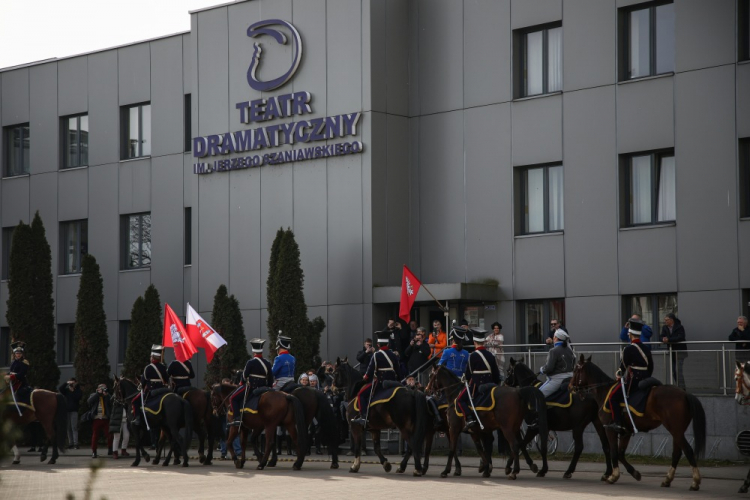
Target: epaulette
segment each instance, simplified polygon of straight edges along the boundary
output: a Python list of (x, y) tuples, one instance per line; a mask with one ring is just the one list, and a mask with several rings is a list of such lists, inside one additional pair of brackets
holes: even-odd
[(28, 360), (24, 358), (23, 363), (24, 363), (29, 366), (30, 366), (30, 364)]

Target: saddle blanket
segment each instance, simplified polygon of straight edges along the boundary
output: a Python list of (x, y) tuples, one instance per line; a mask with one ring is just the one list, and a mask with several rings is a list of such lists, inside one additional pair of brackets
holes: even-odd
[[(555, 407), (566, 408), (572, 406), (573, 395), (569, 392), (568, 386), (570, 379), (566, 379), (558, 390), (546, 397), (546, 407)], [(539, 388), (543, 383), (540, 382), (534, 385)]]
[[(497, 387), (493, 385), (492, 389), (484, 392), (480, 391), (474, 399), (474, 409), (477, 411), (490, 411), (494, 409), (496, 404), (495, 395)], [(460, 409), (459, 405), (454, 403), (455, 413), (462, 418), (464, 416)]]
[[(33, 394), (34, 390), (30, 387), (25, 387), (17, 391), (15, 395), (18, 406), (22, 408), (27, 408), (35, 412), (35, 410), (33, 403)], [(9, 388), (4, 390), (0, 393), (0, 397), (4, 397), (7, 396), (6, 404), (13, 405), (13, 399)]]
[[(380, 383), (372, 395), (372, 400), (369, 406), (371, 407), (378, 404), (386, 403), (392, 399), (398, 391), (407, 389), (404, 387), (399, 385), (394, 387), (385, 387)], [(363, 392), (361, 397), (362, 403), (366, 405), (368, 400), (370, 397), (370, 390), (369, 388)], [(354, 398), (354, 411), (360, 411), (359, 402), (358, 398)]]
[(191, 391), (192, 390), (197, 390), (197, 388), (192, 386), (187, 386), (183, 387), (180, 387), (176, 388), (174, 392), (178, 395), (183, 397), (184, 398), (186, 397), (187, 393)]
[[(637, 389), (631, 391), (627, 398), (630, 411), (635, 415), (640, 417), (644, 416), (645, 410), (649, 395), (652, 389), (657, 386), (662, 385), (660, 381), (652, 377), (642, 380), (639, 384)], [(607, 398), (605, 398), (605, 402), (609, 400), (609, 396), (613, 390), (615, 390), (619, 383), (613, 385), (608, 392)], [(607, 402), (603, 405), (603, 410), (608, 413), (610, 412)], [(625, 407), (625, 403), (623, 402), (619, 404), (623, 408)]]
[(146, 402), (144, 407), (145, 411), (154, 415), (158, 415), (162, 410), (163, 405), (163, 401), (168, 397), (177, 395), (171, 392), (160, 392), (161, 390), (157, 391), (154, 391)]
[[(260, 399), (263, 394), (274, 389), (268, 387), (262, 387), (254, 390), (248, 393), (247, 399), (245, 402), (245, 406), (241, 410), (241, 412), (247, 412), (253, 414), (257, 414)], [(231, 408), (228, 412), (228, 418), (232, 418), (234, 414)]]

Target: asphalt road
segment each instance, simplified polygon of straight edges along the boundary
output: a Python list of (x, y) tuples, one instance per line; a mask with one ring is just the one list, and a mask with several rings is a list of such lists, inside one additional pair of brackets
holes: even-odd
[[(342, 461), (340, 470), (331, 470), (328, 462), (311, 460), (304, 464), (302, 471), (291, 471), (291, 461), (281, 461), (275, 469), (255, 470), (257, 462), (248, 461), (243, 470), (237, 470), (231, 461), (215, 461), (213, 466), (204, 467), (194, 460), (188, 468), (171, 466), (165, 467), (142, 463), (138, 468), (130, 467), (132, 460), (103, 459), (104, 466), (95, 478), (93, 498), (122, 499), (145, 498), (245, 498), (252, 495), (265, 499), (288, 498), (415, 498), (428, 495), (431, 499), (486, 498), (499, 494), (512, 499), (552, 498), (573, 498), (584, 499), (610, 497), (627, 499), (748, 498), (748, 494), (737, 494), (748, 467), (701, 468), (703, 479), (700, 492), (689, 492), (690, 468), (679, 468), (671, 489), (659, 487), (667, 469), (662, 466), (638, 466), (643, 476), (640, 482), (625, 474), (615, 486), (600, 482), (602, 464), (581, 463), (572, 480), (561, 479), (567, 464), (562, 462), (550, 462), (551, 471), (546, 478), (537, 478), (524, 466), (515, 482), (506, 478), (496, 459), (492, 478), (484, 479), (477, 472), (478, 458), (462, 458), (463, 476), (440, 479), (439, 474), (445, 463), (446, 457), (434, 457), (426, 477), (412, 477), (410, 467), (405, 474), (387, 473), (369, 456), (358, 474), (349, 473), (349, 463)], [(9, 459), (0, 463), (0, 495), (14, 500), (31, 499), (63, 499), (70, 493), (81, 499), (90, 476), (89, 466), (92, 460), (82, 450), (62, 456), (55, 466), (39, 463), (38, 456), (24, 454), (21, 465), (12, 466)]]

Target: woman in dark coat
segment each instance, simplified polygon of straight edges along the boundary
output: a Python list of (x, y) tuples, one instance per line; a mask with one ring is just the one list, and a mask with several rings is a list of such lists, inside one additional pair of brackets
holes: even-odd
[(665, 318), (665, 324), (661, 330), (661, 340), (671, 348), (672, 353), (671, 357), (673, 378), (677, 383), (680, 388), (685, 389), (685, 384), (683, 370), (684, 361), (687, 356), (687, 345), (684, 343), (686, 339), (685, 329), (680, 320), (672, 313), (668, 313)]
[[(117, 459), (121, 456), (125, 457), (129, 456), (127, 449), (129, 438), (129, 430), (126, 419), (124, 416), (125, 407), (116, 400), (113, 394), (112, 399), (112, 410), (109, 427), (109, 432), (113, 437), (113, 458)], [(122, 446), (120, 446), (120, 435), (122, 432)]]

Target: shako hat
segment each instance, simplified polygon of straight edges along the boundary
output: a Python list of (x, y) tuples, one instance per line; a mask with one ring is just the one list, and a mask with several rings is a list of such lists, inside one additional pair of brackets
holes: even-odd
[(24, 353), (25, 349), (25, 342), (21, 341), (16, 341), (12, 343), (11, 344), (11, 348), (13, 353), (19, 352)]
[(462, 340), (462, 341), (466, 339), (467, 328), (462, 325), (457, 327), (454, 320), (451, 330), (449, 334), (450, 339), (455, 342), (458, 339)]
[(637, 319), (629, 319), (629, 334), (637, 336), (641, 336), (643, 327), (644, 326), (643, 322)]
[(279, 330), (279, 334), (277, 338), (276, 347), (278, 349), (282, 349), (289, 350), (291, 346), (291, 338), (286, 336), (281, 335), (281, 330)]
[(163, 346), (158, 344), (153, 344), (151, 347), (151, 356), (161, 358), (162, 356), (163, 350)]
[(263, 348), (266, 341), (266, 340), (258, 338), (254, 338), (249, 341), (253, 353), (261, 353), (263, 352)]
[(479, 343), (483, 343), (487, 340), (486, 338), (488, 331), (486, 330), (476, 328), (472, 328), (471, 331), (473, 339), (474, 342)]
[(390, 342), (390, 332), (386, 330), (382, 330), (384, 331), (378, 331), (374, 332), (375, 337), (376, 336), (378, 345), (379, 344), (386, 344)]

